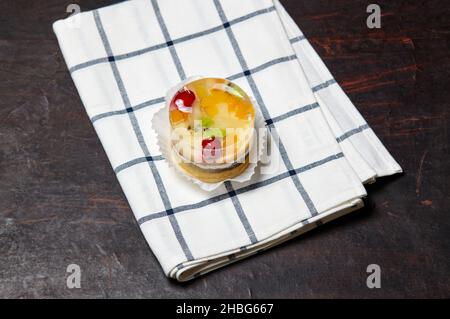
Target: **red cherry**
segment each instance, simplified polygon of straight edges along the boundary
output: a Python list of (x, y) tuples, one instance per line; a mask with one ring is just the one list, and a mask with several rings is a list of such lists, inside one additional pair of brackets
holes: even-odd
[(222, 156), (221, 144), (221, 140), (222, 139), (218, 138), (217, 139), (213, 136), (214, 137), (203, 139), (202, 142), (202, 146), (203, 150), (202, 154), (204, 162), (214, 162), (214, 161)]
[(180, 110), (185, 112), (190, 110), (187, 108), (191, 108), (196, 98), (194, 92), (189, 90), (185, 88), (179, 90), (176, 94), (172, 100), (171, 106)]
[(214, 135), (213, 137), (204, 139), (202, 141), (202, 148), (205, 148), (215, 140), (215, 139)]

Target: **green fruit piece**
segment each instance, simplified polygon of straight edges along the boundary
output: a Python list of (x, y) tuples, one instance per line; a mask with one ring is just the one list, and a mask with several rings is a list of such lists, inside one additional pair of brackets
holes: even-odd
[(209, 127), (213, 124), (213, 120), (211, 118), (207, 117), (203, 117), (201, 118), (202, 124), (202, 125), (204, 128), (208, 128)]
[(203, 138), (221, 137), (221, 138), (225, 137), (225, 130), (217, 128), (209, 128), (203, 132)]

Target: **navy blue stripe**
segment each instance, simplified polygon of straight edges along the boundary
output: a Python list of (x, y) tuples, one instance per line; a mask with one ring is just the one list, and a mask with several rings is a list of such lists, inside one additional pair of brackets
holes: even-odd
[(96, 115), (91, 118), (91, 120), (93, 123), (97, 121), (98, 120), (112, 116), (117, 115), (125, 114), (130, 112), (134, 112), (143, 108), (150, 106), (159, 104), (164, 103), (165, 99), (164, 97), (160, 97), (160, 98), (153, 99), (129, 108), (116, 111), (107, 112)]
[[(276, 118), (266, 120), (266, 125), (270, 125), (274, 123), (288, 118), (307, 111), (312, 110), (320, 106), (319, 105), (318, 103), (312, 103), (314, 104), (307, 105), (291, 111), (279, 116), (275, 117)], [(113, 170), (117, 173), (116, 174), (125, 169), (140, 163), (144, 163), (148, 160), (154, 161), (157, 160), (161, 160), (164, 158), (160, 155), (156, 156), (154, 156), (149, 158), (145, 158), (145, 157), (134, 159), (118, 166)]]
[(294, 38), (290, 39), (290, 43), (293, 44), (300, 41), (305, 40), (306, 38), (305, 36), (301, 35), (302, 36), (298, 36)]
[[(112, 116), (117, 115), (125, 114), (130, 111), (136, 111), (143, 108), (162, 103), (165, 101), (165, 97), (158, 97), (160, 98), (153, 99), (140, 104), (130, 108), (131, 109), (123, 109), (123, 110), (101, 113), (92, 117), (90, 121), (94, 122), (98, 120)], [(272, 60), (254, 68), (248, 71), (252, 74), (262, 71), (274, 65), (291, 61), (297, 58), (295, 55), (279, 58)], [(231, 81), (241, 78), (245, 76), (244, 72), (243, 72), (227, 77)]]
[(337, 83), (335, 79), (330, 79), (332, 80), (329, 80), (325, 82), (313, 87), (312, 90), (314, 92), (316, 92), (329, 86), (333, 84), (335, 84)]
[[(85, 68), (101, 63), (105, 63), (112, 59), (116, 61), (122, 60), (141, 55), (164, 48), (168, 46), (168, 44), (173, 45), (187, 41), (210, 34), (216, 32), (223, 30), (223, 24), (209, 29), (186, 36), (172, 40), (171, 40), (170, 44), (168, 41), (164, 43), (159, 44), (124, 54), (100, 58), (81, 63), (69, 68), (69, 70), (71, 73), (79, 70)], [(262, 9), (234, 19), (229, 21), (229, 25), (234, 25), (252, 18), (264, 14), (266, 14), (275, 10), (275, 6), (270, 7), (265, 9)]]
[(370, 128), (368, 124), (363, 124), (365, 125), (362, 125), (357, 128), (351, 130), (345, 133), (336, 139), (339, 142), (341, 142), (346, 139), (352, 136), (365, 130)]
[(252, 228), (251, 225), (246, 216), (239, 200), (234, 189), (233, 189), (232, 185), (230, 181), (227, 181), (224, 183), (230, 197), (234, 206), (238, 216), (252, 244), (257, 242), (258, 241)]
[(158, 21), (158, 23), (165, 39), (178, 73), (181, 79), (182, 80), (186, 79), (186, 77), (185, 72), (173, 43), (166, 25), (161, 13), (158, 2), (157, 0), (151, 0), (152, 6)]
[[(270, 125), (274, 123), (304, 112), (319, 107), (318, 103), (313, 103), (315, 104), (308, 105), (289, 112), (274, 118), (266, 120), (266, 124)], [(144, 157), (135, 159), (120, 165), (113, 170), (117, 173), (116, 174), (125, 169), (140, 163), (143, 163), (149, 160), (156, 161), (165, 159), (160, 155), (157, 156), (154, 156), (150, 158), (146, 158)], [(336, 139), (338, 143), (342, 142), (344, 140), (352, 136), (365, 130), (370, 128), (369, 124), (365, 124), (357, 128), (350, 130)]]
[(114, 172), (117, 174), (122, 171), (132, 166), (136, 165), (140, 163), (145, 163), (149, 161), (159, 161), (164, 160), (163, 156), (161, 155), (159, 155), (157, 156), (143, 157), (132, 160), (118, 166), (114, 169)]
[[(256, 99), (266, 121), (271, 118), (267, 108), (263, 100), (259, 90), (251, 74), (246, 72), (249, 68), (234, 34), (230, 27), (225, 27), (227, 20), (225, 13), (219, 0), (213, 0), (217, 11), (223, 23), (229, 39), (238, 60), (243, 70), (254, 96)], [(306, 204), (312, 216), (317, 215), (317, 209), (300, 181), (297, 175), (292, 175), (292, 181)], [(268, 125), (270, 131), (272, 135), (278, 143), (278, 147), (282, 159), (286, 167), (289, 171), (293, 170), (292, 164), (285, 149), (284, 145), (278, 135), (275, 128), (273, 125)]]
[(249, 70), (244, 71), (228, 77), (226, 78), (231, 81), (244, 77), (248, 74), (253, 74), (259, 72), (268, 68), (274, 65), (291, 61), (296, 59), (297, 57), (296, 55), (293, 55), (284, 57), (274, 59), (261, 65)]
[[(170, 201), (160, 175), (153, 161), (147, 161), (152, 173), (153, 177), (158, 188), (161, 199), (167, 212), (172, 211)], [(130, 101), (115, 61), (111, 59), (109, 62), (118, 88), (120, 92), (125, 108), (130, 110), (131, 106)], [(170, 215), (169, 220), (178, 241), (188, 261), (189, 260), (194, 260), (193, 256), (181, 232), (175, 216)], [(136, 117), (134, 112), (127, 112), (134, 131), (141, 148), (146, 158), (152, 157), (150, 153), (144, 139)], [(95, 22), (104, 47), (108, 55), (109, 56), (113, 56), (111, 47), (108, 39), (102, 24), (100, 16), (96, 9), (93, 13)]]
[(266, 120), (266, 124), (269, 125), (284, 120), (288, 118), (305, 112), (319, 107), (320, 106), (316, 101), (315, 103), (304, 106), (301, 107), (288, 112), (279, 116)]
[[(344, 153), (337, 153), (337, 154), (327, 157), (321, 160), (317, 161), (305, 166), (272, 177), (266, 180), (254, 183), (234, 190), (234, 193), (227, 192), (193, 204), (179, 206), (172, 209), (172, 214), (176, 214), (181, 212), (198, 209), (226, 199), (230, 198), (230, 196), (236, 196), (259, 188), (264, 187), (284, 179), (292, 176), (292, 174), (300, 174), (307, 171), (325, 164), (332, 161), (337, 160), (344, 157)], [(145, 216), (138, 219), (138, 223), (141, 225), (146, 222), (163, 217), (167, 215), (166, 211), (161, 211), (163, 212), (153, 213)]]

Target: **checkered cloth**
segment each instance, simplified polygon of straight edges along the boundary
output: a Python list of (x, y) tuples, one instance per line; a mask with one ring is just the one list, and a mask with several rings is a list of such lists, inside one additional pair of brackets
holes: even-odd
[[(277, 0), (134, 0), (77, 15), (55, 22), (54, 27), (61, 49), (79, 94), (144, 235), (167, 275), (181, 281), (189, 279), (283, 242), (314, 227), (360, 207), (366, 193), (362, 183), (376, 177), (400, 172), (401, 168), (389, 154), (333, 78), (300, 30)], [(214, 192), (206, 192), (191, 184), (169, 167), (160, 154), (151, 125), (152, 116), (163, 106), (165, 92), (183, 79), (196, 75), (228, 78), (246, 90), (258, 103), (272, 138), (280, 138), (280, 145), (273, 150), (271, 164), (261, 168), (265, 173), (259, 173), (249, 182), (243, 184), (228, 182)]]

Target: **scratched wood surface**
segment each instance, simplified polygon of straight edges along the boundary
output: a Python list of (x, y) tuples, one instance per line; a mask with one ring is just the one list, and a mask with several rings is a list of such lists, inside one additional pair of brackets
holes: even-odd
[[(289, 297), (309, 298), (318, 297), (395, 297), (450, 297), (449, 101), (449, 18), (449, 5), (444, 1), (378, 1), (382, 8), (382, 29), (371, 30), (366, 27), (366, 6), (373, 1), (349, 0), (283, 0), (285, 5), (369, 123), (404, 169), (404, 175), (381, 179), (368, 187), (369, 195), (365, 208), (284, 245), (183, 285), (166, 279), (142, 236), (82, 105), (64, 63), (51, 27), (51, 22), (65, 16), (66, 1), (50, 0), (43, 1), (3, 0), (0, 6), (0, 297), (66, 297)], [(66, 266), (72, 263), (80, 264), (82, 271), (82, 289), (66, 289)], [(366, 266), (374, 262), (382, 268), (382, 288), (371, 290), (366, 287)], [(78, 1), (83, 11), (97, 8), (117, 1)]]

